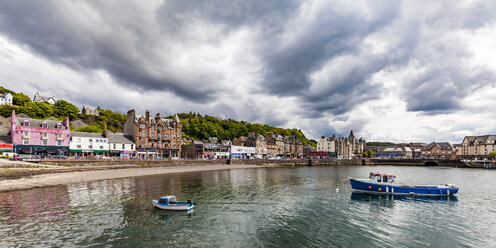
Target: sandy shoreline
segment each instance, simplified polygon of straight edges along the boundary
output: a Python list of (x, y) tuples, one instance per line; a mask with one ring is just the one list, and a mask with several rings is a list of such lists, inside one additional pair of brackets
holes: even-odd
[(255, 168), (263, 167), (260, 165), (235, 165), (215, 164), (213, 165), (176, 166), (162, 167), (134, 168), (116, 169), (94, 170), (67, 172), (43, 174), (30, 177), (25, 177), (17, 179), (0, 181), (0, 192), (8, 191), (21, 190), (42, 187), (76, 183), (110, 179), (161, 174), (191, 172), (232, 169)]

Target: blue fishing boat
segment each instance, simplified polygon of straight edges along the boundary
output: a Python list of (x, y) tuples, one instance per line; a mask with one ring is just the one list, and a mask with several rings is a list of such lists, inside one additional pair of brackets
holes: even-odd
[(398, 195), (408, 195), (431, 196), (453, 195), (457, 193), (459, 189), (455, 185), (451, 184), (429, 185), (409, 185), (395, 184), (394, 181), (396, 177), (395, 175), (382, 174), (378, 173), (370, 173), (369, 178), (363, 179), (357, 179), (349, 178), (351, 185), (352, 189), (356, 192), (368, 193), (375, 194)]
[(161, 197), (157, 200), (152, 200), (152, 202), (153, 206), (164, 210), (179, 210), (188, 211), (192, 209), (196, 204), (190, 201), (185, 201), (181, 202), (177, 201), (175, 196), (171, 195), (173, 196), (165, 196)]

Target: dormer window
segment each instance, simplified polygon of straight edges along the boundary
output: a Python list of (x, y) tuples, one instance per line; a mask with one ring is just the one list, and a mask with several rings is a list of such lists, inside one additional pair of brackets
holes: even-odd
[(24, 122), (24, 126), (29, 126), (29, 121), (25, 120)]
[(60, 123), (58, 124), (57, 125), (57, 129), (62, 129), (62, 125)]
[(42, 128), (47, 128), (48, 127), (46, 122), (42, 123)]

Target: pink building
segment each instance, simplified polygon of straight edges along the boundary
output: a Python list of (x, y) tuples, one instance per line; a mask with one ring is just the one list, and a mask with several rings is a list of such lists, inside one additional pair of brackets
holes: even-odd
[(23, 114), (17, 116), (13, 110), (11, 120), (11, 132), (12, 142), (14, 146), (14, 150), (18, 153), (46, 155), (49, 154), (66, 155), (69, 149), (70, 133), (69, 119), (67, 118), (63, 121), (59, 121), (55, 118), (51, 118), (46, 120), (33, 119)]

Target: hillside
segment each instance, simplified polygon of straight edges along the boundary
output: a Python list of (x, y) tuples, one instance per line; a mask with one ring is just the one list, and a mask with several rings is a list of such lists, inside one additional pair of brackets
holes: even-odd
[[(98, 108), (99, 112), (99, 116), (80, 114), (80, 109), (73, 104), (63, 100), (58, 100), (53, 106), (47, 103), (39, 102), (32, 102), (30, 97), (22, 93), (18, 93), (0, 86), (0, 93), (5, 93), (9, 92), (13, 94), (13, 105), (0, 105), (0, 116), (9, 117), (14, 109), (18, 113), (23, 113), (35, 119), (44, 119), (54, 117), (61, 120), (67, 116), (69, 117), (71, 121), (80, 120), (89, 125), (75, 129), (70, 129), (75, 131), (101, 133), (104, 129), (114, 132), (122, 132), (124, 124), (126, 120), (126, 115), (115, 111)], [(308, 145), (316, 146), (315, 141), (309, 141), (300, 130), (279, 128), (256, 123), (252, 123), (230, 119), (225, 120), (207, 115), (203, 116), (195, 113), (182, 113), (178, 115), (183, 124), (183, 128), (184, 138), (195, 140), (205, 140), (211, 137), (216, 137), (220, 140), (232, 140), (241, 136), (247, 136), (250, 131), (264, 135), (268, 132), (273, 132), (288, 136), (296, 135), (303, 144)]]

